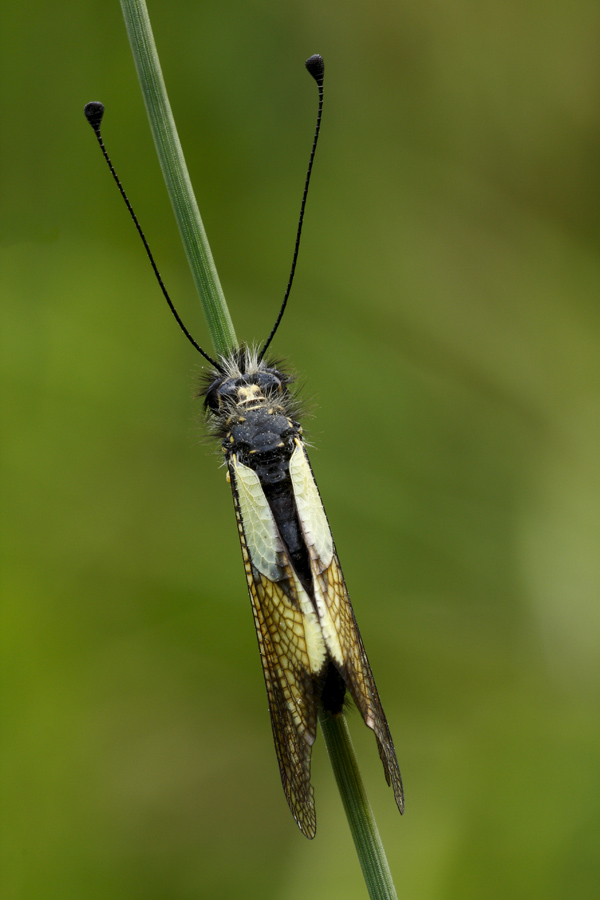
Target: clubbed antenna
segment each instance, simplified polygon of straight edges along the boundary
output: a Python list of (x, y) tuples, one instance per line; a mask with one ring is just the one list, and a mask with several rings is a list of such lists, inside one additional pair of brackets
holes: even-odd
[(318, 109), (316, 126), (304, 188), (298, 225), (291, 270), (283, 302), (275, 323), (269, 336), (265, 342), (259, 354), (258, 361), (262, 360), (278, 328), (286, 308), (294, 277), (298, 255), (305, 208), (310, 180), (320, 129), (323, 105), (324, 60), (320, 55), (316, 54), (307, 59), (305, 64), (308, 71), (316, 81), (318, 88)]
[(158, 269), (147, 241), (135, 213), (116, 173), (105, 147), (101, 133), (101, 124), (105, 109), (101, 102), (93, 101), (86, 104), (84, 113), (95, 134), (107, 164), (121, 194), (142, 241), (156, 277), (165, 298), (179, 326), (187, 338), (197, 351), (212, 365), (220, 372), (223, 372), (222, 366), (210, 357), (200, 346), (191, 335), (182, 321), (169, 296)]

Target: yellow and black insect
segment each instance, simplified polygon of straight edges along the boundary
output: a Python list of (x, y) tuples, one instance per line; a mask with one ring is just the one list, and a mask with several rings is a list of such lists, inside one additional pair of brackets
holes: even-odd
[(324, 63), (318, 54), (305, 63), (319, 88), (319, 110), (302, 202), (291, 273), (284, 300), (271, 334), (259, 351), (244, 346), (215, 361), (192, 339), (170, 300), (138, 222), (107, 155), (99, 129), (104, 109), (101, 103), (88, 103), (85, 111), (146, 248), (157, 277), (171, 309), (186, 336), (211, 365), (201, 392), (210, 429), (220, 439), (232, 491), (241, 546), (268, 697), (272, 729), (284, 792), (296, 822), (306, 837), (313, 838), (316, 830), (314, 797), (310, 777), (312, 746), (315, 742), (319, 709), (333, 716), (342, 712), (347, 692), (356, 704), (366, 725), (374, 732), (387, 781), (392, 786), (400, 813), (404, 807), (401, 778), (393, 742), (354, 614), (327, 519), (307, 454), (290, 377), (264, 359), (285, 310), (295, 271), (306, 199), (322, 115)]

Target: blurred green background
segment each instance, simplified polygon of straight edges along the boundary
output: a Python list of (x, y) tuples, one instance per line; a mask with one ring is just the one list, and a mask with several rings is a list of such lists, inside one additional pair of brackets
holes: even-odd
[[(596, 898), (600, 882), (600, 56), (600, 8), (592, 0), (453, 2), (155, 2), (149, 5), (170, 97), (213, 251), (239, 337), (256, 341), (268, 334), (285, 288), (316, 107), (316, 92), (302, 62), (319, 51), (327, 63), (325, 117), (293, 299), (272, 350), (296, 367), (315, 418), (307, 419), (312, 458), (406, 780), (407, 812), (401, 820), (383, 777), (374, 741), (355, 713), (349, 722), (401, 899)], [(193, 900), (201, 898), (364, 898), (366, 894), (321, 738), (313, 756), (319, 832), (308, 843), (293, 824), (282, 794), (228, 485), (204, 433), (194, 392), (200, 365), (171, 318), (82, 113), (86, 100), (105, 102), (104, 137), (184, 319), (201, 343), (209, 343), (156, 159), (117, 2), (2, 2), (1, 220), (2, 522), (1, 824), (0, 895), (4, 900)]]

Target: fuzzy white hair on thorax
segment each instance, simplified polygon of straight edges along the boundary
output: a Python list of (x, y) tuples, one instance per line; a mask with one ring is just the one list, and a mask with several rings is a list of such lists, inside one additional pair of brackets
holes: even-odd
[(252, 375), (264, 370), (268, 367), (264, 360), (258, 360), (259, 350), (259, 345), (254, 345), (250, 346), (244, 345), (226, 357), (221, 357), (219, 361), (223, 369), (223, 373), (226, 377), (235, 378), (245, 375)]

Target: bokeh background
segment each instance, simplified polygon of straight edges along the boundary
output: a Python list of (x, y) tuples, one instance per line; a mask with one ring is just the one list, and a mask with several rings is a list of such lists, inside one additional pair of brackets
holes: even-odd
[[(327, 62), (326, 112), (293, 299), (273, 349), (297, 370), (314, 417), (307, 420), (314, 465), (394, 737), (406, 786), (407, 814), (399, 819), (372, 738), (355, 713), (349, 723), (401, 899), (597, 898), (600, 880), (600, 7), (591, 0), (545, 3), (498, 0), (299, 2), (155, 0), (149, 5), (173, 109), (238, 335), (252, 341), (267, 336), (285, 288), (316, 107), (316, 92), (302, 65), (307, 55), (320, 51)], [(194, 900), (198, 898), (364, 898), (366, 894), (322, 740), (314, 748), (318, 838), (308, 843), (294, 825), (281, 791), (228, 485), (204, 434), (194, 393), (200, 362), (173, 323), (81, 110), (91, 98), (106, 103), (105, 139), (182, 314), (199, 341), (209, 343), (159, 170), (117, 2), (3, 3), (0, 7), (2, 41), (1, 182), (2, 559), (1, 894), (3, 900)]]

